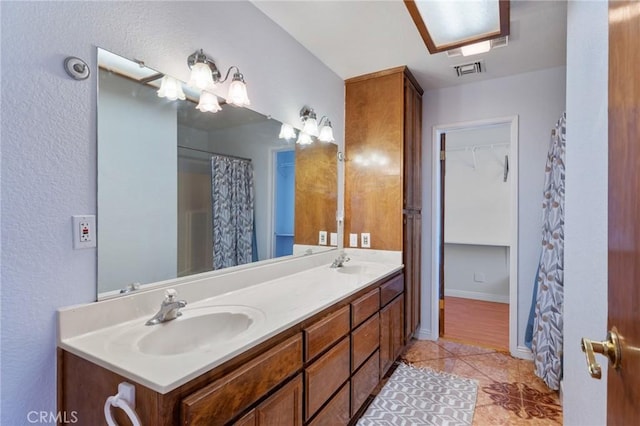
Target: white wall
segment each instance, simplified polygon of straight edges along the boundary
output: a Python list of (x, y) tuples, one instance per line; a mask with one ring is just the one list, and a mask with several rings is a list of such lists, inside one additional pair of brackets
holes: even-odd
[(437, 338), (437, 332), (431, 323), (432, 301), (431, 283), (431, 227), (431, 208), (430, 204), (432, 187), (430, 166), (432, 162), (432, 126), (516, 115), (519, 115), (519, 201), (518, 218), (519, 222), (518, 305), (519, 312), (518, 325), (518, 346), (524, 346), (524, 333), (532, 296), (533, 281), (538, 261), (541, 232), (541, 197), (544, 178), (544, 168), (551, 130), (565, 108), (565, 67), (559, 67), (507, 77), (425, 92), (423, 114), (423, 201), (423, 245), (422, 274), (423, 278), (422, 321), (419, 332), (421, 338)]
[(100, 255), (98, 259), (98, 285), (101, 292), (120, 290), (133, 282), (144, 283), (155, 282), (177, 277), (177, 156), (175, 144), (177, 132), (177, 117), (174, 103), (157, 97), (156, 90), (108, 72), (100, 72), (98, 108), (102, 119), (98, 124), (99, 156), (98, 178), (99, 232)]
[[(55, 384), (56, 308), (96, 300), (96, 253), (94, 249), (72, 251), (70, 215), (96, 213), (96, 45), (126, 57), (143, 59), (150, 67), (163, 70), (183, 80), (187, 79), (186, 57), (200, 47), (217, 60), (220, 67), (239, 65), (247, 81), (253, 109), (283, 121), (296, 123), (301, 105), (308, 104), (330, 116), (339, 139), (344, 135), (344, 93), (342, 80), (252, 5), (246, 2), (0, 2), (1, 11), (2, 191), (2, 308), (1, 423), (8, 425), (24, 424), (30, 410), (56, 411)], [(89, 80), (77, 82), (66, 75), (61, 64), (68, 55), (81, 57), (89, 63), (92, 72)], [(222, 85), (219, 94), (223, 96), (226, 85)]]
[(606, 425), (607, 378), (607, 363), (601, 358), (603, 380), (592, 379), (587, 372), (584, 354), (580, 351), (580, 338), (585, 337), (601, 340), (606, 337), (608, 304), (607, 297), (607, 253), (608, 115), (608, 2), (595, 2), (572, 1), (568, 3), (567, 54), (567, 104), (565, 234), (564, 335), (564, 392), (563, 409), (564, 425)]
[(445, 244), (445, 295), (449, 296), (503, 303), (509, 303), (509, 247), (503, 246), (496, 246), (465, 244)]

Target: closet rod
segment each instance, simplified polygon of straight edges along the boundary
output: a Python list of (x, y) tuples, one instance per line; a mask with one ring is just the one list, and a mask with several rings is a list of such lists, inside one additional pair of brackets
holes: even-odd
[(220, 156), (224, 157), (237, 159), (252, 162), (252, 159), (243, 157), (225, 154), (222, 154), (204, 150), (189, 147), (185, 146), (177, 145), (178, 148), (181, 148), (194, 151), (205, 153), (212, 155)]
[(461, 147), (455, 147), (446, 149), (446, 152), (462, 151), (466, 151), (473, 150), (481, 148), (492, 148), (502, 146), (510, 146), (510, 143), (495, 143), (497, 144), (476, 145), (472, 145)]

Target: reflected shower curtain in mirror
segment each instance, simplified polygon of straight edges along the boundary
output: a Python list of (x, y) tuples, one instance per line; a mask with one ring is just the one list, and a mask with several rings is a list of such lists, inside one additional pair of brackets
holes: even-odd
[(252, 262), (252, 242), (254, 226), (254, 207), (253, 168), (251, 162), (247, 160), (216, 155), (211, 158), (213, 232), (213, 269), (219, 269)]
[(526, 333), (531, 337), (531, 347), (534, 356), (535, 372), (551, 389), (558, 390), (562, 376), (563, 331), (564, 239), (565, 162), (566, 128), (566, 112), (557, 123), (552, 133), (545, 171), (545, 184), (543, 194), (543, 206), (542, 249), (534, 291), (532, 307), (534, 314), (532, 323)]

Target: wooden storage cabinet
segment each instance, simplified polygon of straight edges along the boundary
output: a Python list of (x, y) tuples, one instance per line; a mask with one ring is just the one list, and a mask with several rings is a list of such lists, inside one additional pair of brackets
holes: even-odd
[(422, 170), (422, 97), (423, 91), (406, 66), (347, 79), (345, 83), (345, 156), (352, 159), (359, 157), (364, 159), (385, 157), (385, 167), (367, 167), (361, 162), (352, 161), (345, 163), (345, 247), (350, 233), (371, 232), (371, 249), (402, 251), (405, 268), (405, 340), (412, 337), (420, 323), (421, 250)]
[[(189, 425), (314, 425), (345, 425), (364, 410), (364, 404), (382, 376), (382, 363), (391, 365), (403, 349), (403, 274), (399, 273), (379, 281), (240, 355), (167, 393), (160, 394), (136, 382), (136, 409), (143, 424), (158, 426)], [(80, 424), (100, 424), (104, 422), (103, 406), (106, 397), (112, 394), (121, 381), (132, 381), (58, 348), (59, 411), (77, 410)], [(114, 409), (114, 416), (120, 424), (128, 424), (121, 410)]]

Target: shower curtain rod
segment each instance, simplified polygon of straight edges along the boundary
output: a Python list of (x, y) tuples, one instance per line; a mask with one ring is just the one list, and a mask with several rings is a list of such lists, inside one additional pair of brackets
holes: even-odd
[(195, 151), (209, 154), (219, 156), (236, 159), (245, 161), (252, 162), (252, 159), (243, 157), (225, 154), (217, 153), (209, 151), (198, 149), (180, 145), (177, 145), (178, 148), (181, 148)]

